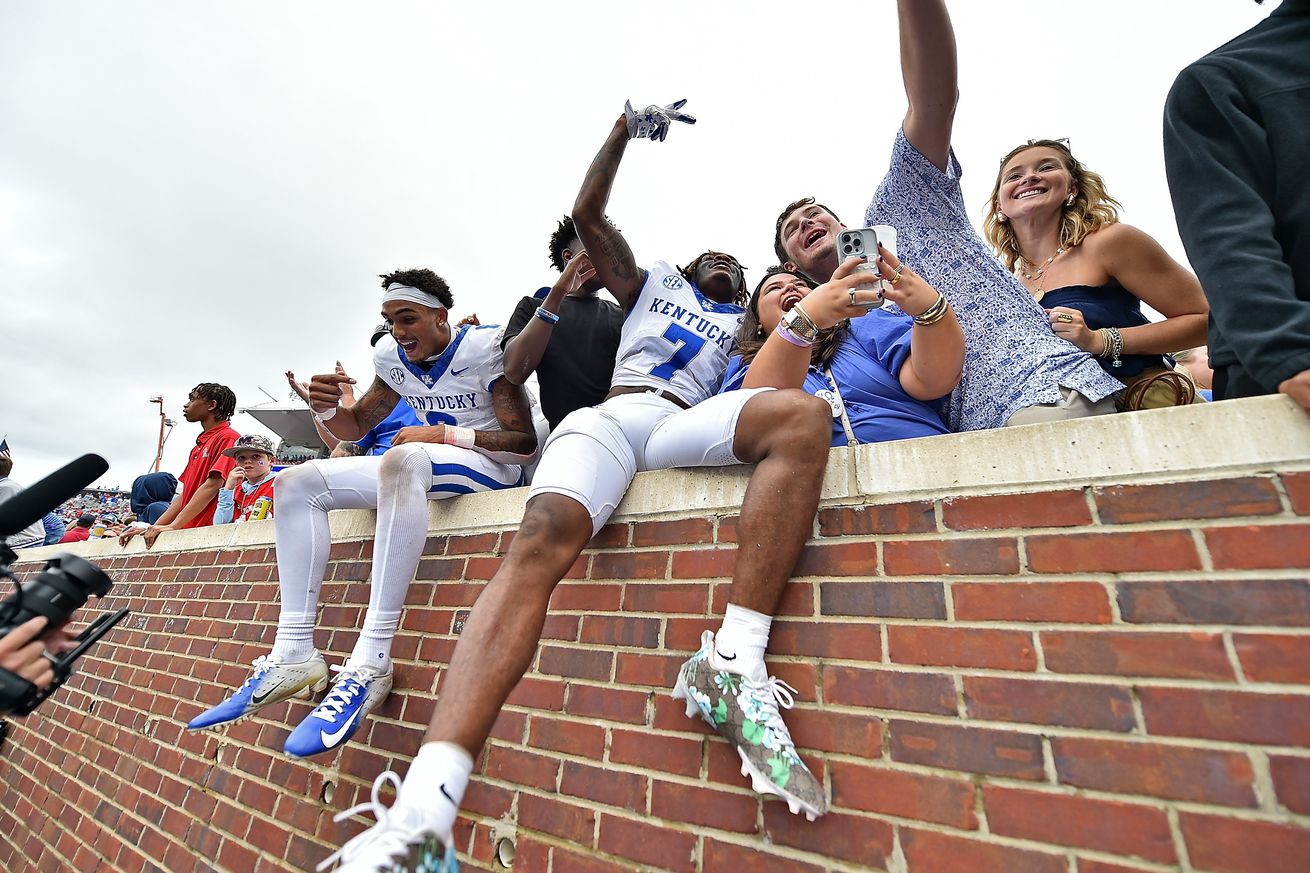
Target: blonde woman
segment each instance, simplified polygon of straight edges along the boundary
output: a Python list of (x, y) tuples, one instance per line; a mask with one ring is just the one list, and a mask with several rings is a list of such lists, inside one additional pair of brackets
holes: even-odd
[[(1002, 161), (984, 220), (984, 233), (1000, 258), (1046, 310), (1053, 332), (1098, 358), (1105, 370), (1128, 385), (1119, 402), (1120, 409), (1140, 409), (1200, 402), (1189, 378), (1175, 372), (1164, 356), (1172, 350), (1205, 344), (1208, 306), (1197, 278), (1167, 254), (1151, 236), (1118, 220), (1119, 203), (1107, 194), (1102, 178), (1079, 163), (1063, 140), (1032, 140), (1012, 150)], [(1164, 316), (1164, 321), (1152, 322), (1140, 311), (1143, 302)]]

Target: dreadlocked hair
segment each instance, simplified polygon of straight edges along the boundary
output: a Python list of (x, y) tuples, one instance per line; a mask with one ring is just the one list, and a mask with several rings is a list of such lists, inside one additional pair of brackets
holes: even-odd
[[(549, 246), (550, 262), (558, 272), (563, 272), (565, 266), (564, 251), (570, 248), (572, 243), (577, 242), (580, 248), (581, 243), (577, 233), (575, 224), (571, 216), (565, 215), (550, 238)], [(617, 230), (617, 228), (608, 216), (604, 216), (604, 220)]]
[(1071, 179), (1075, 194), (1073, 203), (1062, 207), (1059, 245), (1068, 248), (1076, 247), (1089, 235), (1104, 227), (1118, 222), (1121, 204), (1109, 195), (1102, 177), (1084, 166), (1074, 157), (1066, 142), (1047, 139), (1034, 139), (1013, 149), (1001, 160), (993, 190), (986, 207), (983, 224), (984, 235), (1006, 267), (1013, 272), (1022, 257), (1017, 236), (1010, 223), (999, 219), (999, 192), (1003, 167), (1016, 155), (1032, 148), (1045, 147), (1056, 151)]
[(223, 385), (215, 383), (200, 383), (190, 392), (196, 396), (215, 404), (214, 414), (216, 419), (222, 421), (228, 421), (235, 412), (236, 400), (234, 393), (231, 389)]
[(400, 270), (380, 276), (382, 289), (386, 289), (390, 284), (395, 283), (410, 286), (434, 297), (447, 309), (451, 309), (453, 305), (453, 296), (446, 281), (429, 269), (423, 268)]
[[(770, 277), (780, 274), (792, 275), (812, 290), (817, 286), (813, 281), (800, 272), (792, 273), (781, 266), (771, 266), (757, 285), (746, 306), (746, 311), (736, 337), (736, 352), (748, 366), (768, 338), (760, 323), (758, 307), (761, 290)], [(821, 330), (811, 352), (811, 366), (823, 367), (829, 364), (841, 343), (845, 340), (850, 322), (846, 318), (831, 328)]]
[(732, 255), (712, 250), (708, 250), (697, 257), (684, 267), (678, 267), (679, 272), (690, 282), (695, 285), (693, 276), (704, 259), (711, 257), (721, 257), (731, 259), (739, 267), (739, 276), (734, 292), (732, 303), (744, 307), (747, 296), (747, 292), (744, 275), (745, 267)]

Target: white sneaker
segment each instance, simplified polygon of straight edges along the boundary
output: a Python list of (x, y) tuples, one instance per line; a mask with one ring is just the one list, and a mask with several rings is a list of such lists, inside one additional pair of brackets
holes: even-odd
[(370, 800), (335, 815), (334, 821), (340, 821), (361, 812), (372, 812), (377, 822), (373, 827), (359, 834), (318, 865), (317, 870), (323, 871), (336, 862), (335, 873), (457, 873), (459, 868), (451, 835), (439, 836), (424, 827), (412, 810), (387, 809), (380, 801), (380, 792), (384, 784), (391, 782), (398, 793), (402, 781), (393, 771), (385, 771), (373, 783)]

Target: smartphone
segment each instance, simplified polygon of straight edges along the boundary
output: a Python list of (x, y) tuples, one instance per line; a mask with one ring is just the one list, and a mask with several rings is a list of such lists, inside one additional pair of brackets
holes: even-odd
[[(866, 262), (856, 269), (878, 273), (875, 262), (878, 256), (878, 235), (873, 227), (843, 230), (838, 233), (837, 243), (839, 262), (854, 256), (863, 258)], [(883, 303), (880, 283), (877, 298), (856, 305), (868, 309), (880, 307)]]

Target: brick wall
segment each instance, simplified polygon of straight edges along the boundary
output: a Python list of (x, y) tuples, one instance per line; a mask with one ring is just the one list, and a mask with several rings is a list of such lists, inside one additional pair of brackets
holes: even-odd
[[(734, 474), (696, 510), (648, 512), (627, 502), (554, 594), (544, 642), (481, 755), (456, 834), (470, 870), (498, 870), (495, 848), (515, 845), (514, 871), (897, 871), (901, 873), (1125, 873), (1172, 870), (1259, 873), (1310, 870), (1310, 463), (1302, 421), (1278, 408), (1279, 438), (1265, 440), (1263, 460), (1207, 442), (1187, 469), (1097, 472), (1062, 482), (960, 483), (931, 495), (854, 488), (894, 451), (905, 465), (959, 453), (973, 435), (835, 453), (826, 499), (772, 635), (770, 668), (800, 691), (787, 720), (806, 760), (827, 785), (833, 811), (811, 824), (752, 794), (727, 746), (667, 696), (678, 666), (723, 609), (735, 543)], [(241, 681), (273, 637), (277, 592), (269, 525), (250, 525), (225, 547), (187, 536), (162, 537), (155, 552), (85, 546), (119, 581), (104, 607), (135, 610), (40, 713), (14, 723), (0, 759), (0, 864), (7, 870), (307, 870), (364, 825), (360, 818), (336, 826), (331, 814), (366, 798), (373, 777), (388, 766), (403, 772), (429, 716), (462, 619), (508, 546), (523, 496), (501, 496), (433, 512), (483, 510), (484, 529), (433, 530), (396, 640), (397, 690), (342, 754), (305, 763), (275, 752), (310, 704), (285, 703), (221, 732), (187, 734), (182, 725)], [(364, 513), (333, 548), (317, 640), (334, 663), (350, 651), (367, 597), (371, 542)], [(1055, 463), (1084, 432), (1073, 426), (1038, 426), (1017, 432), (1016, 451)], [(646, 491), (704, 487), (704, 473), (645, 476)], [(1147, 421), (1176, 431), (1175, 410)], [(1110, 422), (1138, 439), (1140, 422)]]

